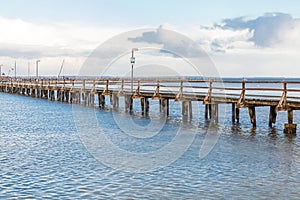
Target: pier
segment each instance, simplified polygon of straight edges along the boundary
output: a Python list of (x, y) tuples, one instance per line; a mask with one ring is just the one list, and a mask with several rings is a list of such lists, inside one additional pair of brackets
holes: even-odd
[(159, 101), (160, 110), (165, 116), (169, 116), (170, 105), (169, 101), (181, 102), (182, 116), (186, 118), (193, 118), (193, 113), (192, 102), (195, 101), (201, 102), (205, 108), (203, 114), (207, 120), (217, 123), (219, 118), (219, 104), (230, 104), (232, 109), (231, 112), (232, 123), (240, 123), (240, 109), (248, 109), (250, 122), (255, 129), (257, 125), (256, 120), (256, 108), (263, 106), (269, 107), (269, 125), (271, 128), (276, 121), (277, 113), (285, 111), (287, 114), (287, 122), (284, 126), (284, 133), (289, 134), (296, 134), (297, 125), (293, 121), (293, 110), (300, 110), (300, 82), (288, 81), (226, 81), (217, 79), (207, 80), (195, 80), (187, 78), (137, 78), (133, 79), (127, 78), (18, 78), (2, 77), (0, 83), (0, 92), (16, 94), (31, 97), (45, 99), (73, 104), (77, 104), (102, 108), (106, 108), (106, 98), (109, 98), (109, 103), (112, 108), (119, 108), (120, 97), (123, 97), (126, 112), (133, 112), (133, 99), (140, 99), (141, 114), (146, 115), (149, 113), (150, 107), (149, 101)]

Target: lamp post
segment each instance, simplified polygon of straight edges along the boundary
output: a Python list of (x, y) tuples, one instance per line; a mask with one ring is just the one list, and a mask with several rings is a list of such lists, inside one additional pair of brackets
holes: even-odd
[(131, 65), (132, 63), (131, 68), (131, 91), (133, 94), (133, 67), (135, 63), (135, 59), (134, 54), (135, 51), (138, 51), (138, 48), (132, 48), (132, 55), (130, 59)]
[(16, 79), (17, 69), (17, 62), (15, 60), (15, 62), (14, 75)]
[(2, 76), (2, 68), (3, 64), (0, 64), (0, 76)]
[(40, 61), (41, 60), (36, 60), (36, 76), (38, 79), (38, 64)]
[(28, 74), (28, 79), (30, 76), (30, 62), (28, 62), (28, 66), (27, 70)]

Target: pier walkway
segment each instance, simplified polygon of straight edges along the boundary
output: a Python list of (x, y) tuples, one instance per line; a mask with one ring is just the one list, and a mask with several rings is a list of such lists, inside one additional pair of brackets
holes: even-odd
[(66, 102), (72, 104), (80, 104), (88, 106), (94, 106), (105, 107), (105, 99), (109, 97), (110, 107), (119, 108), (119, 97), (124, 96), (125, 110), (129, 112), (133, 111), (133, 99), (138, 98), (141, 104), (141, 112), (146, 115), (149, 111), (149, 100), (159, 100), (160, 109), (167, 117), (169, 114), (169, 101), (172, 100), (182, 103), (182, 116), (191, 118), (193, 114), (192, 101), (201, 101), (205, 107), (204, 115), (206, 119), (218, 122), (218, 108), (219, 104), (231, 104), (232, 108), (232, 122), (239, 123), (240, 117), (240, 109), (248, 108), (250, 120), (254, 129), (256, 126), (256, 117), (255, 108), (261, 106), (267, 106), (270, 108), (269, 117), (269, 127), (276, 122), (277, 111), (287, 111), (287, 122), (284, 126), (284, 132), (288, 134), (295, 134), (297, 125), (293, 123), (293, 110), (300, 110), (300, 82), (290, 81), (249, 81), (245, 80), (239, 81), (207, 80), (196, 80), (185, 78), (137, 78), (133, 79), (119, 78), (16, 78), (2, 77), (0, 80), (0, 92), (10, 93), (62, 102)]

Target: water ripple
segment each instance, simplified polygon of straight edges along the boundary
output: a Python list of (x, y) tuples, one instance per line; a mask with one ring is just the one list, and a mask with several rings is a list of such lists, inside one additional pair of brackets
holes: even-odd
[[(0, 199), (159, 199), (300, 199), (300, 146), (299, 135), (295, 138), (287, 138), (282, 133), (282, 126), (286, 117), (279, 113), (278, 124), (274, 129), (267, 128), (267, 111), (259, 109), (257, 112), (260, 119), (258, 123), (259, 128), (253, 132), (246, 112), (241, 112), (241, 124), (232, 126), (229, 122), (221, 128), (222, 134), (216, 146), (209, 155), (200, 161), (198, 155), (204, 136), (200, 129), (193, 144), (178, 160), (162, 169), (147, 173), (127, 173), (109, 168), (96, 161), (86, 150), (79, 140), (73, 120), (71, 105), (5, 94), (0, 94), (0, 100), (4, 106), (0, 106)], [(158, 149), (172, 138), (172, 123), (177, 124), (179, 119), (170, 119), (170, 127), (156, 139), (152, 138), (148, 141), (132, 140), (128, 141), (124, 140), (125, 135), (118, 135), (118, 128), (101, 117), (102, 122), (106, 124), (105, 129), (113, 141), (117, 142), (128, 150), (142, 151)], [(99, 115), (109, 115), (104, 111), (98, 111)], [(295, 121), (300, 122), (299, 116), (295, 115)]]

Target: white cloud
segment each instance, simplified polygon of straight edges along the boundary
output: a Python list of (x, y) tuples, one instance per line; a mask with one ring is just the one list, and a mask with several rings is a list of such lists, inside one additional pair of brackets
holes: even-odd
[[(57, 69), (53, 70), (53, 66), (59, 66), (62, 59), (66, 59), (70, 66), (72, 65), (75, 67), (69, 67), (70, 70), (65, 70), (70, 74), (75, 74), (78, 70), (78, 63), (83, 63), (84, 59), (99, 45), (104, 41), (121, 32), (127, 31), (125, 29), (114, 27), (95, 27), (86, 25), (71, 23), (38, 24), (18, 19), (11, 19), (0, 17), (0, 63), (8, 67), (3, 67), (3, 70), (8, 72), (9, 66), (13, 66), (14, 61), (17, 60), (18, 66), (18, 75), (27, 75), (27, 68), (28, 62), (32, 62), (36, 59), (41, 59), (45, 69), (40, 71), (42, 74), (53, 75), (57, 74)], [(68, 64), (66, 64), (66, 69), (68, 68)], [(76, 68), (76, 70), (71, 70)]]
[[(87, 50), (92, 50), (98, 46), (102, 42), (116, 34), (124, 31), (124, 29), (112, 27), (95, 27), (78, 24), (67, 23), (65, 24), (57, 23), (45, 25), (46, 24), (35, 24), (18, 19), (9, 19), (0, 17), (0, 46), (6, 48), (3, 50), (14, 51), (11, 49), (16, 49), (18, 53), (25, 52), (30, 52), (31, 50), (37, 54), (38, 48), (41, 48), (40, 56), (45, 54), (44, 48), (56, 48), (62, 55), (65, 51), (69, 51), (71, 50), (77, 52), (81, 51), (85, 54)], [(57, 54), (55, 53), (48, 52), (51, 56)], [(24, 54), (24, 58), (28, 55)]]
[[(176, 26), (176, 30), (191, 37), (194, 40), (207, 52), (215, 63), (220, 73), (224, 76), (296, 76), (300, 77), (300, 71), (297, 63), (300, 63), (299, 53), (300, 49), (300, 20), (296, 19), (289, 15), (280, 13), (271, 13), (252, 19), (247, 19), (243, 17), (223, 20), (219, 24), (203, 27), (182, 27)], [(0, 63), (11, 67), (16, 59), (18, 63), (18, 74), (22, 75), (26, 75), (28, 62), (33, 66), (36, 59), (42, 59), (40, 74), (57, 75), (62, 59), (66, 60), (64, 71), (65, 74), (76, 74), (86, 57), (99, 45), (113, 36), (133, 29), (129, 28), (88, 26), (83, 24), (67, 23), (37, 24), (17, 19), (9, 19), (0, 17)], [(173, 49), (184, 56), (189, 57), (195, 56), (199, 49), (193, 51), (193, 46), (189, 48), (184, 47), (176, 37), (174, 38), (162, 30), (162, 28), (172, 29), (169, 24), (164, 24), (155, 32), (143, 34), (135, 38), (131, 38), (132, 41), (151, 43), (156, 43), (167, 49)], [(107, 52), (100, 51), (101, 55), (105, 57)], [(7, 67), (3, 67), (4, 71), (9, 69)], [(109, 49), (116, 48), (109, 45)]]
[(224, 76), (257, 76), (300, 77), (300, 72), (298, 64), (300, 60), (299, 54), (300, 50), (300, 19), (296, 19), (287, 14), (279, 13), (268, 13), (253, 19), (247, 19), (243, 17), (223, 20), (221, 23), (205, 27), (200, 27), (196, 32), (193, 28), (194, 33), (192, 34), (198, 42), (209, 54), (215, 63), (220, 73)]

